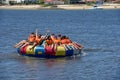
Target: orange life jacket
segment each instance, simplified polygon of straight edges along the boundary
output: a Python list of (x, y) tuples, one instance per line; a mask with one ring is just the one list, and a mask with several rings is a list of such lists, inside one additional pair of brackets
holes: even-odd
[(72, 43), (70, 39), (66, 39), (66, 44)]
[(62, 44), (66, 44), (66, 39), (62, 39), (61, 42)]
[(42, 38), (38, 38), (37, 40), (36, 38), (36, 41), (39, 45), (42, 41)]

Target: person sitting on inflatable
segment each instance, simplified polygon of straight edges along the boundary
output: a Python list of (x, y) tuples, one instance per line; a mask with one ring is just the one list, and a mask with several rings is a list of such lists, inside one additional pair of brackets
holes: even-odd
[(67, 46), (66, 36), (62, 36), (61, 39), (61, 44), (66, 50), (70, 49), (68, 45)]
[(32, 49), (38, 45), (42, 45), (43, 42), (45, 37), (43, 37), (40, 33), (38, 36), (38, 30), (36, 28), (36, 37), (32, 48), (29, 49), (31, 50)]
[(36, 38), (35, 34), (34, 33), (33, 31), (29, 36), (27, 40), (23, 40), (18, 43), (15, 45), (14, 46), (15, 48), (22, 47), (26, 46), (28, 44), (32, 44), (30, 45), (34, 44), (34, 42)]
[(51, 36), (51, 38), (53, 41), (53, 48), (57, 48), (57, 46), (61, 45), (61, 38), (57, 38), (53, 33)]
[(76, 49), (80, 49), (84, 47), (76, 42), (73, 42), (72, 39), (71, 41), (69, 37), (66, 37), (66, 44), (74, 46)]
[(52, 45), (53, 43), (53, 41), (49, 35), (46, 40), (47, 45)]
[(41, 45), (43, 43), (43, 39), (42, 38), (40, 33), (39, 36), (38, 35), (33, 45), (30, 49), (30, 50), (33, 49), (34, 49), (34, 47), (38, 46), (36, 45)]
[(41, 45), (45, 47), (47, 42), (47, 45), (51, 45), (52, 44), (52, 40), (50, 38), (49, 33), (48, 35), (49, 31), (48, 30), (45, 36), (44, 36), (40, 34), (38, 36), (38, 30), (36, 28), (36, 38), (32, 48), (30, 48), (30, 50), (37, 46), (37, 45)]
[(66, 50), (68, 49), (72, 49), (68, 46), (70, 45), (74, 46), (76, 49), (80, 49), (84, 47), (76, 42), (72, 42), (74, 41), (70, 40), (70, 38), (66, 36), (62, 36), (61, 39), (62, 47), (63, 45)]

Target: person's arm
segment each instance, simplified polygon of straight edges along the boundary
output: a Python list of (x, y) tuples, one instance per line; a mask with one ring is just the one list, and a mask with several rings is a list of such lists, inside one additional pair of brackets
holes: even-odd
[(44, 40), (45, 39), (47, 39), (47, 38), (50, 34), (50, 30), (47, 30), (45, 36)]
[(38, 39), (38, 29), (36, 29), (36, 39)]

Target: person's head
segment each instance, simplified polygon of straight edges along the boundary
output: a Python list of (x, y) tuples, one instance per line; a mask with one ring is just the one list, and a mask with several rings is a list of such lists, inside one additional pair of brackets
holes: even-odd
[(51, 34), (51, 36), (56, 36), (53, 34)]
[(56, 39), (57, 38), (55, 34), (51, 34), (51, 37)]
[(60, 34), (58, 34), (58, 37), (61, 38), (63, 36)]
[(51, 38), (52, 37), (48, 36), (47, 39), (50, 40)]
[(33, 31), (31, 34), (35, 34)]
[(35, 33), (33, 32), (29, 35), (31, 36), (35, 36)]
[(38, 37), (41, 38), (42, 35), (40, 33)]
[(61, 39), (65, 39), (65, 36), (62, 36)]

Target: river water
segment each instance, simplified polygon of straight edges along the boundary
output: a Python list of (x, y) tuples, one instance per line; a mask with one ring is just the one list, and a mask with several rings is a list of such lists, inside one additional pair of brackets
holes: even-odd
[[(0, 10), (0, 80), (120, 80), (120, 10)], [(26, 39), (31, 32), (35, 32), (36, 27), (38, 29), (40, 33), (44, 35), (46, 32), (46, 30), (50, 30), (51, 33), (68, 35), (73, 41), (76, 41), (81, 44), (84, 45), (83, 54), (82, 56), (70, 57), (61, 58), (53, 59), (43, 59), (28, 57), (26, 57), (18, 55), (16, 49), (12, 46), (21, 40)]]

